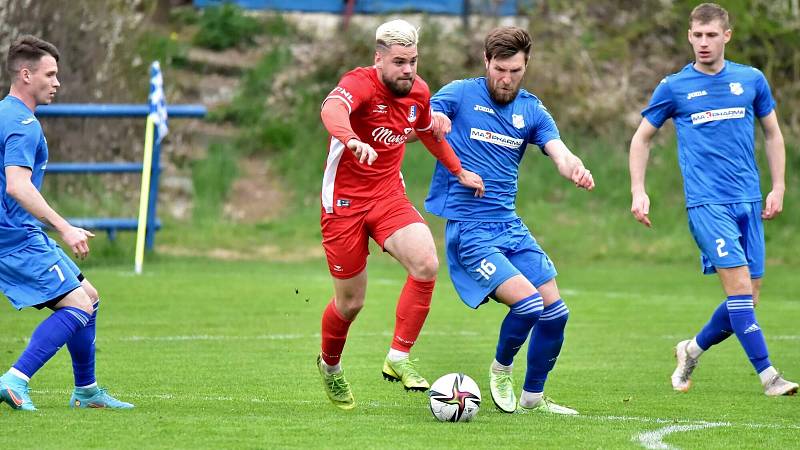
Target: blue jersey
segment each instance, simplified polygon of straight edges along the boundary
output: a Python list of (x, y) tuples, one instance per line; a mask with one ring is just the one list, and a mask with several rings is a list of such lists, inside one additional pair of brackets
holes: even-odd
[(26, 167), (32, 170), (32, 183), (37, 189), (41, 188), (48, 157), (48, 149), (41, 126), (31, 110), (18, 98), (8, 95), (0, 103), (0, 159), (3, 169), (0, 173), (0, 187), (2, 194), (2, 205), (0, 205), (0, 255), (7, 255), (25, 246), (29, 232), (40, 231), (38, 221), (17, 203), (6, 191), (5, 167), (12, 166)]
[(672, 118), (676, 129), (678, 140), (678, 159), (683, 178), (687, 207), (709, 204), (723, 204), (761, 201), (759, 174), (755, 158), (754, 133), (754, 119), (766, 116), (776, 107), (767, 81), (760, 71), (751, 67), (726, 61), (723, 70), (713, 76), (697, 71), (690, 63), (677, 73), (664, 78), (655, 90), (648, 106), (642, 111), (642, 115), (656, 128), (660, 128), (667, 119)]
[(457, 180), (441, 163), (437, 162), (425, 206), (427, 211), (451, 220), (468, 221), (491, 221), (500, 222), (516, 220), (515, 201), (517, 192), (519, 164), (528, 144), (533, 143), (543, 150), (546, 143), (560, 138), (556, 124), (540, 100), (532, 94), (522, 89), (511, 103), (504, 105), (495, 104), (490, 95), (485, 77), (453, 81), (445, 86), (431, 98), (432, 109), (447, 115), (452, 120), (452, 131), (446, 138), (460, 159), (463, 167), (480, 175), (485, 183), (485, 197), (479, 198), (474, 196), (474, 190), (460, 185)]

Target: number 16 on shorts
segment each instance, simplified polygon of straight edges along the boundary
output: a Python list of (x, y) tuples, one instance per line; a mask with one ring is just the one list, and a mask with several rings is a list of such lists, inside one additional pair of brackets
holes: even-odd
[(488, 280), (496, 271), (496, 266), (492, 263), (488, 261), (484, 258), (480, 263), (479, 267), (475, 269), (481, 276)]

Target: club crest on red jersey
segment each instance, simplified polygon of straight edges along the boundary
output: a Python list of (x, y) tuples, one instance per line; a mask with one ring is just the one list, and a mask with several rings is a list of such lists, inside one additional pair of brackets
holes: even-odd
[(417, 109), (416, 105), (412, 105), (409, 110), (408, 119), (409, 122), (413, 122), (416, 121), (417, 117)]

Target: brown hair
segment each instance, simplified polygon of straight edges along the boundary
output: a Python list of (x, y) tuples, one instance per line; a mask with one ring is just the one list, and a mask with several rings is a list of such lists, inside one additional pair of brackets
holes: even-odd
[(41, 58), (50, 55), (58, 62), (60, 54), (54, 45), (35, 36), (31, 35), (24, 35), (17, 38), (9, 47), (6, 63), (6, 70), (13, 80), (19, 71), (26, 65), (32, 69), (36, 68)]
[(528, 32), (522, 28), (509, 26), (496, 28), (489, 33), (485, 40), (484, 50), (486, 59), (490, 61), (495, 58), (505, 59), (513, 56), (521, 51), (524, 52), (526, 63), (529, 58), (532, 45), (532, 40)]
[(727, 30), (730, 29), (729, 13), (722, 7), (715, 3), (704, 3), (695, 7), (692, 11), (689, 17), (689, 27), (691, 28), (693, 22), (697, 22), (701, 24), (707, 24), (718, 19), (721, 23), (723, 30)]

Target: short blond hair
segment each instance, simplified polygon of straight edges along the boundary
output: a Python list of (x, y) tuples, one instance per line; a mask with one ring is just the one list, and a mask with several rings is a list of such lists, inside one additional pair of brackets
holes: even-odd
[(397, 19), (381, 24), (376, 31), (376, 49), (387, 49), (393, 45), (400, 45), (406, 47), (416, 46), (418, 42), (418, 29), (408, 22), (401, 19)]

